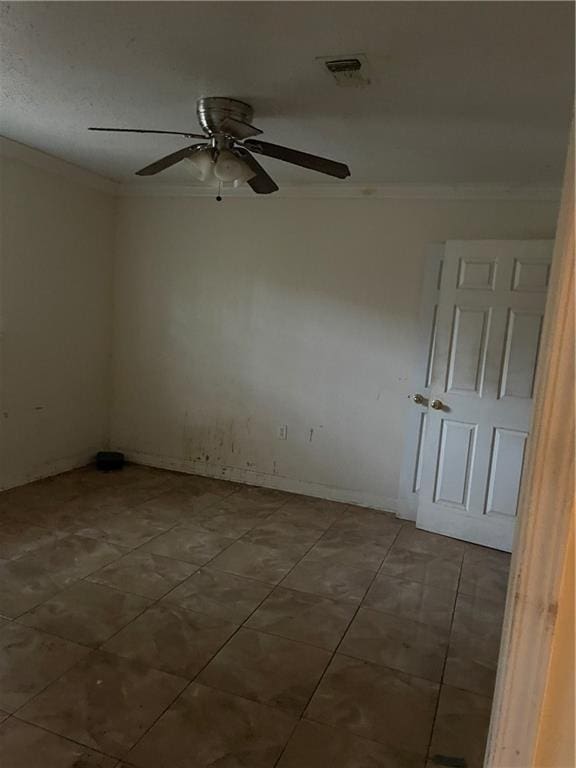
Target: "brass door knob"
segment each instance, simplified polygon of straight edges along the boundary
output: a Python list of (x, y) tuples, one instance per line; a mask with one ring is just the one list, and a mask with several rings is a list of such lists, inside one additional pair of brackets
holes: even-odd
[(412, 398), (413, 402), (419, 405), (424, 404), (425, 400), (424, 396), (418, 393), (411, 395), (411, 400)]
[(444, 405), (442, 401), (438, 399), (433, 399), (430, 403), (431, 408), (435, 409), (436, 410), (442, 410), (444, 409)]

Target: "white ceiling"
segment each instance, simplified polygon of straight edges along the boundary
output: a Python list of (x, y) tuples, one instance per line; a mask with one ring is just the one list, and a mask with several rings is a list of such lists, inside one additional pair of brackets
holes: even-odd
[[(262, 138), (349, 163), (353, 182), (408, 183), (489, 182), (555, 184), (560, 182), (573, 96), (574, 5), (566, 2), (5, 2), (0, 5), (0, 134), (109, 177), (128, 181), (135, 170), (191, 142), (176, 137), (94, 134), (85, 130), (92, 125), (196, 131), (195, 100), (202, 95), (226, 95), (249, 101), (256, 111), (254, 122), (266, 132)], [(374, 82), (366, 89), (338, 88), (314, 57), (367, 53)], [(325, 183), (329, 178), (273, 160), (262, 161), (278, 182)], [(148, 180), (150, 184), (192, 182), (180, 166)]]

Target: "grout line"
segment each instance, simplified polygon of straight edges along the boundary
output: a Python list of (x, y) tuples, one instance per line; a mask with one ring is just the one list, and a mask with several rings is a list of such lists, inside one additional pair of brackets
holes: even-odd
[(435, 729), (441, 695), (444, 684), (444, 676), (451, 644), (454, 620), (458, 598), (460, 584), (462, 577), (463, 564), (464, 554), (462, 554), (456, 592), (454, 596), (454, 600), (450, 625), (447, 637), (446, 647), (438, 689), (438, 693), (430, 730), (430, 735), (427, 746), (426, 755), (427, 760), (430, 755), (430, 751)]
[[(254, 608), (237, 627), (237, 628), (222, 644), (215, 652), (206, 663), (189, 682), (188, 684), (180, 693), (163, 711), (154, 721), (138, 740), (130, 749), (134, 749), (170, 707), (172, 707), (190, 686), (193, 683), (204, 685), (206, 684), (198, 681), (199, 677), (206, 668), (217, 656), (223, 649), (238, 634), (241, 629), (258, 632), (260, 630), (253, 630), (245, 626), (246, 623), (252, 616), (268, 598), (273, 591), (279, 586), (279, 584), (271, 585), (266, 582), (257, 582), (273, 587), (270, 591)], [(243, 533), (237, 540), (229, 545), (231, 546), (245, 536), (262, 522), (267, 520), (279, 511), (283, 507), (289, 503), (291, 499), (288, 499), (281, 504), (267, 516), (260, 521), (249, 530)], [(266, 706), (276, 711), (280, 711), (289, 716), (291, 714), (279, 707), (274, 707), (263, 702), (256, 701), (258, 705)], [(287, 745), (295, 730), (303, 715), (297, 716), (292, 715), (295, 719), (294, 727), (286, 742)], [(219, 689), (212, 686), (205, 686), (223, 693), (236, 696), (239, 698), (245, 698), (229, 691)], [(315, 545), (319, 539), (317, 539), (306, 551), (293, 567), (290, 571), (302, 560)], [(211, 563), (221, 554), (229, 548), (227, 548), (215, 556), (202, 567), (205, 567)], [(235, 573), (230, 575), (242, 578), (247, 578)], [(278, 759), (279, 761), (286, 746), (285, 744), (284, 747), (280, 753)], [(308, 701), (301, 713), (303, 714), (308, 705)], [(311, 646), (302, 642), (301, 644), (316, 648), (316, 646)], [(266, 633), (270, 636), (277, 636)], [(254, 702), (254, 699), (247, 699)], [(319, 538), (324, 535), (323, 532)], [(334, 522), (329, 527), (333, 526)], [(229, 572), (220, 571), (224, 573)], [(276, 765), (278, 761), (273, 764)], [(320, 679), (323, 677), (323, 673)]]
[[(182, 690), (150, 724), (144, 733), (130, 748), (128, 752), (138, 744), (165, 713), (170, 708), (174, 705), (190, 686), (193, 683), (204, 685), (204, 683), (198, 683), (198, 678), (206, 668), (218, 655), (223, 649), (236, 635), (242, 629), (264, 634), (268, 636), (281, 638), (288, 641), (323, 650), (330, 653), (330, 657), (314, 689), (308, 698), (306, 703), (299, 716), (294, 716), (282, 708), (258, 701), (259, 705), (267, 707), (275, 711), (280, 711), (287, 715), (296, 718), (292, 731), (274, 764), (278, 764), (291, 740), (298, 723), (302, 721), (313, 697), (324, 679), (328, 670), (340, 648), (349, 630), (359, 611), (364, 605), (365, 598), (377, 577), (382, 574), (382, 565), (396, 542), (402, 529), (402, 524), (398, 528), (395, 535), (387, 549), (380, 565), (374, 572), (370, 581), (349, 620), (336, 647), (331, 651), (301, 640), (297, 640), (278, 635), (263, 629), (248, 627), (246, 625), (253, 615), (272, 594), (278, 589), (287, 589), (304, 594), (314, 595), (314, 593), (307, 592), (282, 585), (292, 572), (321, 540), (342, 518), (336, 518), (324, 530), (320, 531), (318, 536), (296, 561), (292, 567), (284, 574), (278, 583), (272, 584), (247, 576), (217, 569), (218, 572), (266, 586), (270, 588), (268, 592), (244, 619), (237, 626), (235, 630), (218, 648), (193, 678), (189, 679), (173, 673), (167, 673), (164, 669), (157, 670), (165, 674), (169, 674), (187, 682)], [(215, 560), (232, 546), (249, 535), (254, 529), (269, 523), (282, 508), (296, 502), (297, 504), (297, 499), (293, 498), (293, 494), (286, 494), (286, 498), (249, 528), (236, 538), (204, 564), (199, 565), (161, 554), (156, 556), (197, 567), (194, 572), (176, 584), (160, 597), (156, 599), (130, 592), (107, 584), (101, 585), (115, 590), (123, 594), (134, 595), (149, 601), (148, 605), (121, 628), (99, 644), (96, 648), (72, 641), (67, 638), (61, 638), (89, 650), (85, 656), (66, 670), (57, 678), (49, 683), (14, 712), (10, 714), (8, 719), (13, 718), (23, 720), (17, 716), (21, 710), (44, 692), (47, 688), (56, 683), (76, 667), (96, 653), (104, 653), (127, 660), (126, 658), (112, 652), (103, 650), (102, 646), (114, 638), (133, 622), (138, 620), (146, 611), (164, 601), (173, 604), (170, 600), (169, 595), (181, 586), (184, 582), (193, 577), (202, 570), (212, 565)], [(76, 584), (80, 582), (91, 583), (99, 583), (89, 581), (89, 577), (99, 573), (128, 555), (137, 553), (142, 554), (142, 548), (163, 535), (179, 527), (186, 527), (179, 519), (170, 527), (160, 532), (144, 543), (121, 553), (113, 560), (83, 576), (76, 579), (70, 584), (50, 596), (16, 618), (7, 619), (50, 636), (61, 637), (42, 629), (21, 624), (18, 619), (47, 602)], [(452, 615), (445, 654), (441, 679), (438, 685), (438, 696), (436, 702), (436, 707), (433, 719), (427, 755), (429, 751), (437, 715), (441, 690), (446, 666), (456, 607), (456, 602), (462, 576), (462, 560), (461, 558), (458, 583), (454, 596), (454, 603), (452, 611)], [(154, 500), (171, 493), (178, 493), (177, 487), (168, 486), (135, 505), (111, 513), (120, 515), (127, 510), (135, 511)], [(199, 510), (200, 513), (213, 511), (216, 507), (231, 500), (235, 496), (246, 490), (244, 487), (233, 490), (228, 494), (220, 497)], [(344, 517), (352, 513), (351, 509), (359, 505), (348, 504), (341, 502), (344, 512)], [(314, 596), (337, 603), (342, 601), (324, 594)], [(56, 734), (86, 749), (92, 749), (61, 734)], [(130, 483), (125, 486), (114, 487), (114, 490), (130, 492)], [(242, 699), (246, 698), (230, 691), (223, 690), (220, 692)], [(190, 612), (210, 616), (200, 611), (185, 608), (180, 605), (182, 609)], [(88, 537), (106, 544), (113, 545), (108, 540), (94, 537)], [(96, 488), (85, 489), (84, 493), (102, 490), (103, 485)], [(74, 532), (65, 532), (63, 537), (80, 535)], [(263, 545), (280, 551), (283, 547), (273, 545)], [(133, 490), (138, 491), (137, 478), (133, 483)], [(104, 511), (109, 514), (110, 510), (99, 510), (95, 507), (94, 514)], [(36, 727), (51, 733), (47, 728), (31, 723)], [(193, 521), (194, 525), (202, 526), (201, 521)], [(237, 623), (222, 618), (223, 623)], [(207, 687), (218, 691), (222, 690), (206, 684)], [(82, 492), (77, 496), (72, 496), (73, 499), (82, 498)], [(390, 519), (402, 522), (398, 518), (391, 515)], [(47, 528), (56, 532), (60, 532), (59, 528)], [(361, 569), (361, 564), (352, 567)], [(322, 723), (325, 727), (333, 727), (328, 724)], [(117, 756), (111, 756), (114, 760), (118, 760)], [(159, 669), (146, 664), (152, 669)], [(32, 554), (34, 550), (24, 555)], [(313, 516), (313, 509), (309, 513)], [(152, 555), (157, 554), (150, 551)]]
[[(19, 707), (12, 713), (10, 713), (10, 716), (16, 716), (23, 708), (32, 703), (35, 699), (46, 691), (48, 687), (60, 681), (64, 676), (70, 672), (84, 661), (90, 657), (97, 653), (102, 652), (106, 653), (106, 651), (101, 651), (102, 644), (106, 642), (118, 633), (116, 633), (101, 643), (95, 648), (92, 646), (87, 646), (78, 642), (72, 641), (68, 638), (63, 638), (56, 634), (52, 632), (48, 632), (44, 630), (34, 627), (30, 627), (17, 621), (19, 617), (20, 618), (41, 605), (42, 605), (57, 595), (61, 594), (75, 584), (81, 581), (85, 581), (85, 577), (79, 577), (70, 584), (53, 594), (45, 600), (42, 601), (32, 608), (26, 611), (25, 611), (16, 618), (10, 620), (20, 626), (24, 626), (28, 628), (50, 636), (55, 637), (61, 640), (72, 643), (82, 648), (87, 650), (88, 652), (84, 657), (73, 664), (59, 675), (51, 681), (39, 691), (31, 697), (23, 704)], [(126, 627), (144, 613), (147, 610), (158, 602), (160, 600), (156, 600), (149, 605), (144, 608), (141, 612), (123, 627), (123, 629)], [(116, 559), (107, 564), (108, 565), (116, 562), (129, 553), (124, 552), (119, 555)], [(102, 570), (106, 566), (102, 566), (89, 574), (86, 574), (87, 576), (98, 571)], [(167, 706), (171, 706), (179, 695)], [(121, 590), (116, 590), (125, 594), (132, 594), (130, 593), (126, 593)], [(60, 736), (62, 735), (55, 732), (49, 731), (47, 732), (56, 733), (56, 735)], [(164, 671), (164, 670), (158, 670), (166, 674), (171, 674)], [(21, 720), (24, 722), (29, 722), (21, 718), (16, 718)], [(100, 539), (96, 539), (99, 541), (104, 541), (104, 543), (110, 543)], [(115, 656), (120, 656), (117, 654), (109, 654)], [(189, 686), (187, 684), (183, 690), (187, 690), (185, 689)], [(115, 756), (111, 756), (115, 759), (119, 759)], [(157, 721), (157, 717), (153, 724)], [(165, 711), (167, 710), (163, 710), (162, 715)], [(87, 745), (81, 745), (85, 747)], [(76, 535), (74, 534), (68, 534), (71, 535)], [(126, 658), (124, 657), (118, 657), (121, 658)], [(172, 676), (179, 677), (174, 675)]]
[[(187, 680), (187, 683), (182, 690), (162, 711), (150, 724), (148, 727), (137, 740), (130, 748), (126, 754), (127, 754), (139, 744), (154, 726), (167, 711), (170, 708), (178, 701), (189, 688), (193, 683), (197, 682), (199, 676), (204, 670), (220, 652), (232, 639), (239, 631), (243, 626), (243, 622), (237, 625), (236, 630), (228, 637), (222, 643), (212, 655), (208, 661), (201, 668), (192, 679), (182, 678)], [(245, 620), (247, 620), (260, 606), (267, 598), (272, 590), (264, 597), (262, 599)], [(172, 590), (158, 600), (153, 604), (155, 605), (162, 600), (176, 588), (175, 586)], [(216, 555), (203, 566), (204, 567), (210, 563), (223, 552), (221, 552)], [(228, 546), (230, 546), (244, 536), (248, 532), (245, 532), (233, 542)], [(274, 513), (283, 506), (282, 502), (276, 509), (271, 512), (271, 516)], [(225, 498), (229, 498), (234, 494), (232, 494)], [(224, 693), (229, 693), (231, 692), (225, 691)], [(165, 672), (163, 669), (159, 671)], [(241, 489), (235, 492), (240, 492)], [(268, 519), (269, 516), (263, 519)], [(256, 524), (253, 528), (258, 526)], [(117, 654), (110, 654), (113, 655), (119, 655)], [(221, 690), (219, 689), (212, 689), (215, 690)], [(200, 611), (195, 613), (201, 613)], [(197, 684), (203, 684), (202, 682)], [(236, 693), (231, 695), (237, 695)], [(208, 615), (206, 614), (200, 614), (203, 615)], [(234, 622), (228, 622), (231, 623), (236, 623)], [(194, 572), (197, 573), (198, 571)]]
[(17, 720), (19, 722), (34, 728), (37, 728), (52, 736), (56, 736), (80, 747), (86, 752), (91, 751), (103, 757), (107, 757), (117, 761), (120, 760), (113, 768), (117, 768), (122, 761), (122, 759), (98, 749), (96, 749), (80, 742), (72, 738), (50, 730), (44, 726), (30, 721), (25, 720), (14, 713), (10, 715), (2, 723), (6, 722), (11, 719)]
[[(299, 721), (304, 721), (306, 712), (312, 700), (326, 676), (326, 674), (341, 646), (352, 623), (355, 619), (362, 605), (363, 600), (372, 586), (379, 573), (379, 568), (374, 573), (374, 574), (356, 608), (347, 624), (345, 629), (342, 634), (340, 640), (332, 652), (323, 672), (308, 699), (304, 707), (300, 716)], [(399, 536), (402, 526), (400, 526), (397, 531), (387, 550), (382, 562), (388, 554)], [(274, 765), (277, 766), (286, 750), (290, 739), (286, 743), (280, 755)], [(345, 729), (349, 733), (353, 732)]]

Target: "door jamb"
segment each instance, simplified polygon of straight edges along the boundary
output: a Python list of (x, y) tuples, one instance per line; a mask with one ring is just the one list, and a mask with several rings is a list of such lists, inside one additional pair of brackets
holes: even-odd
[(532, 433), (529, 439), (526, 471), (523, 479), (519, 509), (519, 520), (512, 560), (494, 701), (484, 768), (527, 768), (534, 765), (537, 741), (557, 615), (559, 593), (574, 511), (574, 206), (574, 144), (572, 139), (569, 148), (553, 258), (551, 277), (541, 348), (543, 352), (538, 369)]

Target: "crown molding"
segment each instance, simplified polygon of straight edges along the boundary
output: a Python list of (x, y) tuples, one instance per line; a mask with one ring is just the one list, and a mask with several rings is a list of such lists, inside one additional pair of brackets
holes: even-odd
[(0, 136), (0, 157), (6, 159), (17, 160), (49, 173), (67, 178), (83, 186), (112, 195), (116, 195), (119, 185), (115, 182), (85, 169), (8, 138)]
[[(256, 196), (247, 185), (236, 189), (225, 189), (223, 193), (224, 198), (250, 198), (256, 200), (285, 198), (322, 199), (372, 199), (470, 201), (478, 200), (547, 201), (557, 202), (560, 198), (560, 188), (555, 186), (533, 185), (512, 185), (477, 183), (449, 185), (439, 184), (392, 184), (335, 182), (331, 184), (282, 185), (280, 190), (269, 196)], [(131, 198), (212, 198), (216, 196), (216, 189), (209, 186), (147, 183), (132, 182), (117, 185), (117, 196)]]
[[(509, 185), (498, 183), (426, 184), (387, 183), (335, 181), (323, 184), (283, 184), (277, 192), (270, 196), (258, 196), (246, 185), (236, 189), (224, 189), (224, 199), (247, 198), (255, 200), (278, 199), (382, 199), (407, 200), (470, 201), (544, 201), (559, 202), (561, 189), (551, 185)], [(194, 185), (170, 184), (153, 180), (119, 183), (28, 146), (4, 137), (0, 136), (0, 157), (18, 160), (50, 173), (66, 177), (84, 186), (119, 197), (160, 198), (213, 198), (216, 194), (215, 188), (199, 184)]]

